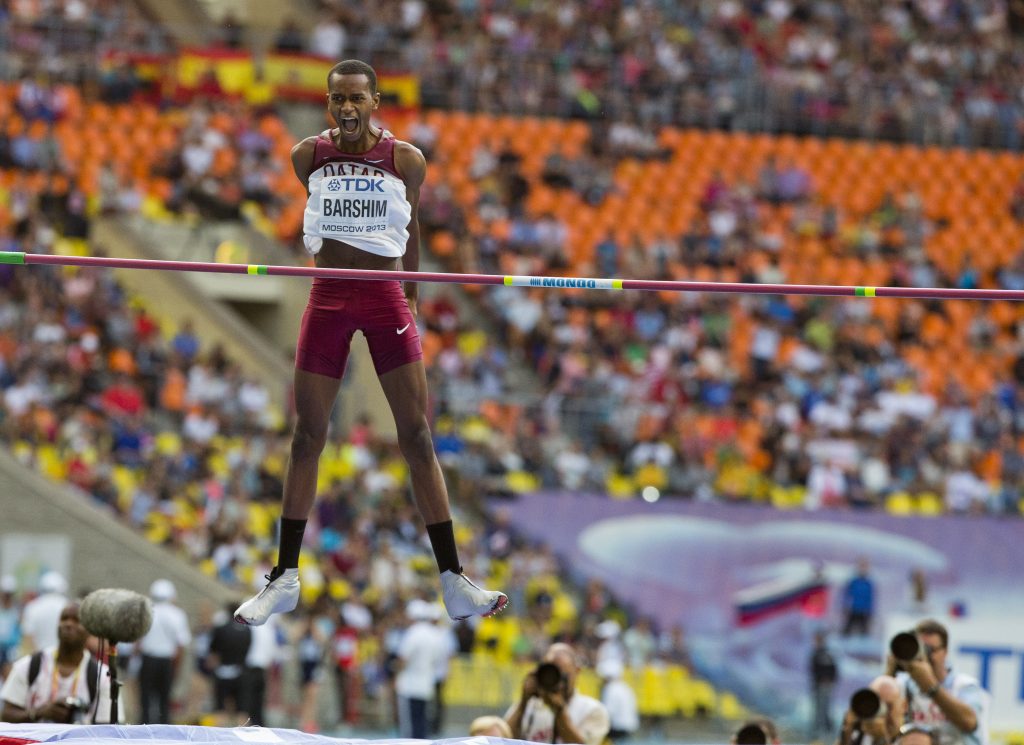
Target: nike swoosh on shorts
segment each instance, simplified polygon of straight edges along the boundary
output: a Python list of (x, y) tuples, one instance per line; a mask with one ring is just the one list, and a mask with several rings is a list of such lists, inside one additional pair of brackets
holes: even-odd
[(407, 323), (405, 326), (400, 329), (396, 329), (396, 333), (400, 335), (404, 333), (409, 327), (412, 323)]

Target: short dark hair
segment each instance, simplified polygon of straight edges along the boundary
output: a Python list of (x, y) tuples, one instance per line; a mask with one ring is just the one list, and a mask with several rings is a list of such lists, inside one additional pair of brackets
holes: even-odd
[(329, 72), (327, 78), (327, 82), (329, 87), (332, 76), (337, 75), (365, 75), (369, 82), (371, 94), (377, 94), (377, 76), (374, 69), (368, 64), (360, 60), (354, 59), (342, 61), (334, 65)]
[(916, 624), (915, 631), (919, 634), (931, 634), (938, 635), (941, 639), (943, 648), (948, 648), (948, 632), (945, 626), (936, 620), (932, 619), (926, 619)]
[(769, 745), (778, 741), (778, 732), (773, 720), (766, 717), (761, 717), (748, 720), (734, 734), (732, 740), (737, 745)]

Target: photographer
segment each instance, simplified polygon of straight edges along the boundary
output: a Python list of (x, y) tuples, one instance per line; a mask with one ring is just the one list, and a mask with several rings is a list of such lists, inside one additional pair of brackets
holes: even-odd
[(62, 610), (58, 626), (58, 645), (23, 657), (16, 661), (0, 692), (3, 701), (2, 720), (9, 723), (40, 722), (77, 723), (90, 719), (98, 689), (97, 723), (108, 723), (110, 715), (110, 682), (105, 665), (96, 662), (85, 646), (90, 636), (79, 620), (79, 604), (73, 601)]
[(907, 652), (889, 655), (889, 668), (891, 672), (900, 671), (897, 676), (904, 697), (907, 702), (907, 717), (911, 723), (929, 726), (939, 745), (987, 745), (988, 737), (986, 716), (989, 696), (975, 678), (955, 671), (947, 664), (948, 648), (948, 631), (939, 621), (928, 619), (917, 624), (913, 634), (899, 635), (893, 641), (901, 638), (911, 642), (916, 634), (917, 645), (911, 644)]
[(905, 704), (900, 687), (895, 678), (889, 675), (881, 675), (874, 679), (869, 686), (854, 693), (844, 719), (838, 745), (883, 745), (891, 742), (897, 737), (905, 716)]
[(551, 645), (537, 669), (527, 675), (523, 682), (521, 699), (506, 712), (505, 718), (511, 728), (513, 739), (553, 743), (579, 743), (583, 745), (600, 745), (609, 734), (609, 714), (600, 701), (574, 691), (578, 668), (574, 650), (568, 644), (556, 643)]

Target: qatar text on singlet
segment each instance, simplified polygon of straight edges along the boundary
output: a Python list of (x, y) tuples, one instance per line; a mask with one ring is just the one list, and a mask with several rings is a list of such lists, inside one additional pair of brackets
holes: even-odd
[(323, 239), (333, 239), (374, 254), (391, 257), (399, 257), (405, 254), (411, 211), (405, 186), (394, 165), (394, 139), (387, 132), (370, 151), (356, 154), (344, 153), (336, 149), (331, 141), (321, 136), (317, 141), (314, 153), (313, 168), (308, 180), (309, 194), (304, 216), (304, 245), (311, 254), (316, 254), (322, 249)]

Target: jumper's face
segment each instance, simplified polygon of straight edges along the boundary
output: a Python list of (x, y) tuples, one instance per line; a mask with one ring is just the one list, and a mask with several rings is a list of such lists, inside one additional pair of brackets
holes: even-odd
[(339, 139), (344, 142), (357, 143), (369, 130), (372, 113), (379, 103), (379, 93), (372, 92), (369, 78), (364, 74), (336, 74), (331, 76), (328, 88), (328, 112), (339, 128)]

